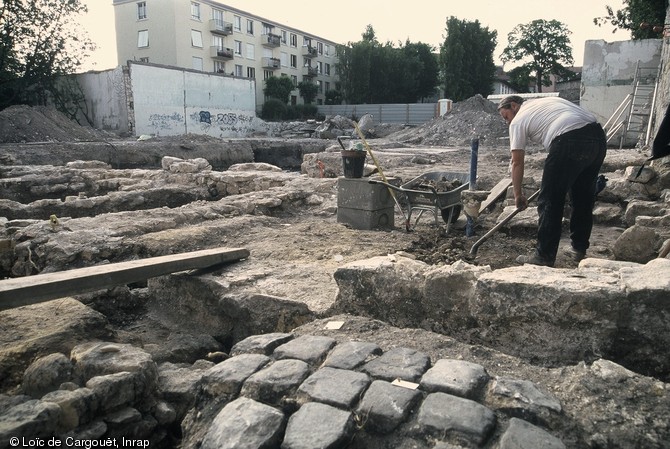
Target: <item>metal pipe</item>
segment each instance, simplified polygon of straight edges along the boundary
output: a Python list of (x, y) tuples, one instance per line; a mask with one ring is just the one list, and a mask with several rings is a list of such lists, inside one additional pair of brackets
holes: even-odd
[[(477, 168), (478, 158), (479, 138), (474, 138), (471, 143), (470, 175), (469, 180), (469, 190), (476, 190)], [(471, 238), (474, 234), (474, 220), (471, 216), (467, 216), (466, 231), (466, 236)]]

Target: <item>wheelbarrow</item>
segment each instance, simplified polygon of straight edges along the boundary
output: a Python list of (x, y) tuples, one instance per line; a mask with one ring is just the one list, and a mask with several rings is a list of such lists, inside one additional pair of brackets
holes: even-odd
[[(461, 192), (468, 188), (470, 175), (466, 173), (448, 172), (436, 172), (425, 173), (399, 186), (394, 185), (378, 180), (369, 180), (370, 183), (382, 184), (403, 195), (406, 210), (403, 214), (406, 220), (406, 230), (411, 231), (418, 223), (424, 212), (432, 212), (436, 225), (439, 225), (438, 215), (442, 217), (447, 226), (445, 233), (449, 232), (449, 226), (458, 219), (462, 207)], [(439, 191), (435, 186), (442, 182), (449, 182), (455, 187), (446, 191)], [(413, 226), (411, 222), (413, 212), (418, 212)]]

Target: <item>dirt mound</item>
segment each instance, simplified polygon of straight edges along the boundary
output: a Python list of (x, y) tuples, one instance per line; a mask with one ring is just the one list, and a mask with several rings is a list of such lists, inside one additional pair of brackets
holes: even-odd
[(478, 94), (468, 99), (454, 104), (452, 110), (442, 117), (436, 118), (418, 127), (393, 134), (388, 138), (412, 144), (421, 144), (439, 146), (469, 145), (473, 138), (478, 138), (489, 145), (505, 145), (504, 138), (508, 137), (508, 129), (507, 125), (497, 112), (495, 104)]
[(34, 107), (23, 105), (15, 105), (0, 111), (0, 143), (50, 142), (62, 142), (75, 141), (98, 140), (102, 138), (101, 133), (91, 128), (83, 126), (68, 118), (63, 114), (52, 108), (41, 106)]

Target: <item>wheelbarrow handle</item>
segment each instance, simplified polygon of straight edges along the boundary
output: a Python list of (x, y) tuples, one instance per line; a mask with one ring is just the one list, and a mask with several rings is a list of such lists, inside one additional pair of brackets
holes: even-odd
[(392, 184), (379, 180), (374, 180), (370, 179), (372, 180), (368, 180), (368, 183), (373, 184), (380, 184), (399, 192), (403, 192), (405, 191), (401, 188)]

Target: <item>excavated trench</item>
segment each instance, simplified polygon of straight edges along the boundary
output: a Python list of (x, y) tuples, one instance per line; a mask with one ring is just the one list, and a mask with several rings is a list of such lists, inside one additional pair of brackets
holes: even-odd
[[(63, 165), (0, 165), (0, 183), (3, 193), (0, 203), (0, 214), (9, 220), (7, 229), (10, 234), (19, 231), (29, 224), (45, 220), (52, 215), (74, 219), (118, 212), (143, 211), (162, 208), (175, 209), (197, 202), (211, 202), (235, 195), (220, 191), (209, 184), (198, 185), (185, 174), (169, 174), (160, 168), (160, 158), (148, 154), (139, 168), (134, 143), (128, 145), (129, 162), (125, 162), (116, 154), (116, 165), (123, 168), (108, 169), (106, 165), (97, 166), (97, 162), (71, 163), (57, 151), (54, 160), (62, 159)], [(467, 254), (473, 241), (457, 231), (445, 236), (442, 227), (423, 226), (413, 233), (400, 232), (402, 239), (387, 242), (386, 253), (403, 251), (430, 265), (446, 265), (461, 260), (497, 269), (513, 266), (516, 255), (533, 249), (533, 231), (520, 231), (500, 233), (491, 244), (481, 249), (476, 260)], [(147, 283), (141, 282), (95, 294), (82, 295), (81, 299), (106, 316), (112, 325), (125, 331), (135, 328), (146, 316)], [(247, 141), (244, 145), (246, 156), (236, 163), (262, 163), (271, 164), (290, 172), (299, 171), (304, 154), (320, 150), (324, 144), (305, 139), (305, 145), (265, 142), (257, 146)], [(282, 222), (282, 216), (297, 217), (307, 213), (308, 207), (294, 205), (294, 210), (266, 208), (261, 215), (277, 219), (277, 226), (293, 226)], [(611, 348), (619, 348), (619, 353), (606, 354), (611, 359), (625, 363), (626, 347), (637, 344), (632, 335), (613, 343)], [(669, 374), (661, 371), (651, 360), (649, 364), (639, 364), (634, 368), (637, 372), (663, 379)], [(213, 150), (207, 146), (201, 149), (192, 143), (187, 150), (180, 144), (184, 157), (206, 157)], [(10, 252), (5, 252), (0, 256), (1, 264), (0, 276), (7, 277), (12, 276), (13, 259)], [(223, 350), (229, 350), (236, 341), (234, 337), (219, 338)], [(262, 333), (267, 330), (248, 322), (248, 335)], [(532, 360), (538, 365), (557, 366), (556, 361)], [(164, 339), (169, 333), (169, 329), (156, 330), (157, 336)], [(455, 337), (465, 342), (478, 343), (465, 334)], [(232, 159), (222, 162), (220, 158), (217, 166), (226, 168), (232, 165)], [(326, 247), (329, 241), (317, 238), (313, 241)], [(320, 317), (324, 312), (317, 312), (306, 318), (313, 319)], [(81, 207), (82, 201), (91, 201), (90, 207)], [(377, 238), (385, 238), (384, 233), (374, 231)], [(154, 151), (170, 152), (157, 146)], [(478, 226), (487, 226), (484, 218)], [(45, 162), (41, 157), (32, 162)]]

